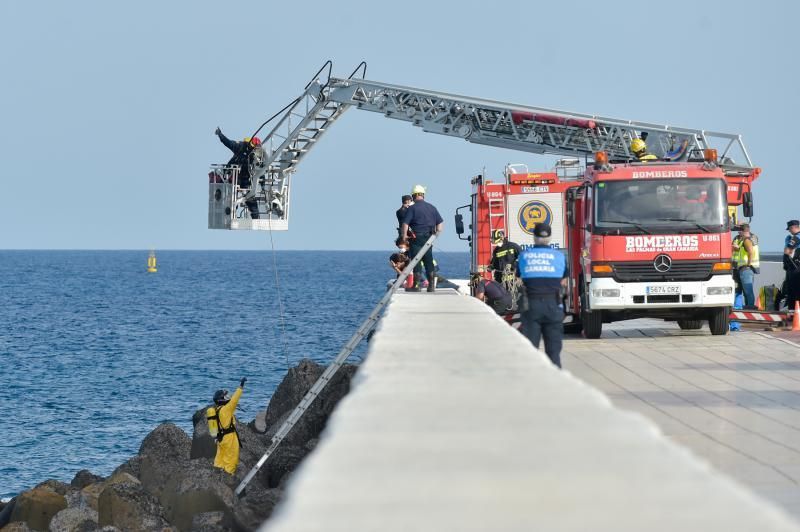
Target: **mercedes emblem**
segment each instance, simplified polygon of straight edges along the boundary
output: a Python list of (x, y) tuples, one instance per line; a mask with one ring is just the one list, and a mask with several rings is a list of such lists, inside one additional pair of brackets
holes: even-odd
[(671, 268), (672, 264), (672, 260), (669, 256), (665, 254), (661, 254), (654, 259), (653, 263), (655, 270), (661, 273), (667, 273)]

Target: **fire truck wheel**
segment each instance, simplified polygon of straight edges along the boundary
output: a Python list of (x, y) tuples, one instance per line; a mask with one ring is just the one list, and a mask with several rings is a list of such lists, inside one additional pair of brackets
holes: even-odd
[(729, 329), (729, 319), (730, 309), (726, 307), (721, 308), (712, 309), (709, 319), (709, 325), (712, 335), (724, 335), (728, 333)]
[(600, 338), (602, 331), (602, 324), (603, 324), (601, 311), (597, 310), (593, 312), (582, 312), (582, 321), (584, 336), (589, 339), (595, 339)]
[(703, 324), (703, 320), (677, 320), (677, 323), (682, 330), (697, 330), (702, 328)]

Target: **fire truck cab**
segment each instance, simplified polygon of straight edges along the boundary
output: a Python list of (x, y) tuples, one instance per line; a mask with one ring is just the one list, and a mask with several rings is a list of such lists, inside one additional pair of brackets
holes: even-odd
[(510, 240), (523, 247), (532, 246), (534, 225), (544, 222), (552, 226), (553, 234), (550, 245), (565, 252), (570, 271), (564, 302), (566, 321), (581, 329), (588, 338), (600, 337), (603, 323), (646, 317), (677, 321), (683, 329), (700, 329), (706, 320), (713, 334), (726, 334), (734, 295), (733, 267), (731, 261), (731, 231), (734, 225), (736, 206), (743, 205), (743, 216), (752, 217), (751, 182), (757, 178), (760, 169), (727, 170), (718, 164), (713, 149), (702, 157), (680, 162), (659, 161), (610, 163), (602, 151), (584, 166), (576, 159), (560, 160), (552, 172), (534, 173), (519, 165), (507, 166), (503, 182), (490, 182), (480, 175), (471, 181), (474, 187), (470, 206), (472, 217), (470, 241), (472, 270), (487, 276), (493, 248), (490, 235), (494, 229), (502, 229)]

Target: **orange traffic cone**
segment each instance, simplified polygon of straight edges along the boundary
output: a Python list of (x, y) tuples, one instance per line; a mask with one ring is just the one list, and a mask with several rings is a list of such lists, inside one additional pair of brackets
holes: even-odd
[(800, 300), (795, 300), (795, 306), (793, 316), (792, 327), (792, 331), (800, 331)]

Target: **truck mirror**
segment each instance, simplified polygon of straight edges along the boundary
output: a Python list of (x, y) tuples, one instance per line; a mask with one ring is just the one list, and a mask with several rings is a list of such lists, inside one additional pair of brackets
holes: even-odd
[(567, 222), (569, 227), (574, 227), (575, 223), (574, 200), (572, 197), (569, 197), (567, 203)]
[(463, 234), (464, 233), (464, 229), (463, 216), (460, 214), (456, 214), (455, 217), (455, 228), (456, 232), (459, 236)]
[(752, 193), (748, 191), (743, 194), (743, 202), (742, 204), (744, 217), (748, 218), (752, 218), (753, 214), (753, 200)]

